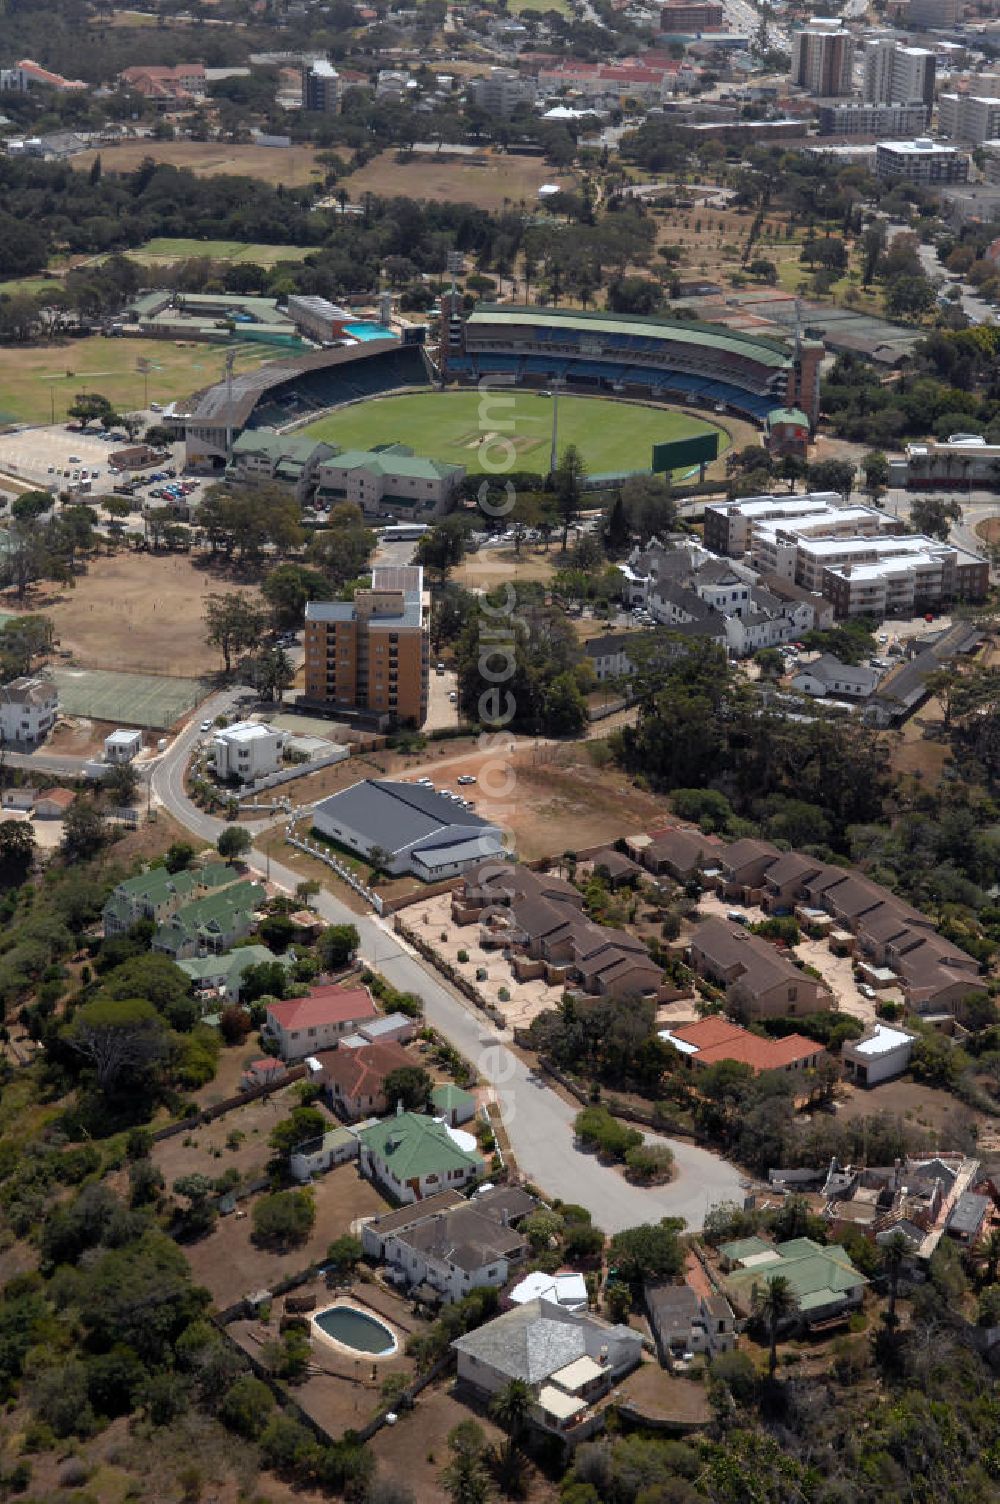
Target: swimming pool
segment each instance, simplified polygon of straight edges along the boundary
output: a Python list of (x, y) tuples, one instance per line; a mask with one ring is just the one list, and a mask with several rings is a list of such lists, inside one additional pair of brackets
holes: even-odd
[(351, 1305), (339, 1303), (318, 1312), (313, 1318), (314, 1325), (327, 1337), (337, 1343), (354, 1351), (375, 1357), (386, 1357), (394, 1355), (398, 1350), (398, 1342), (390, 1327), (378, 1318)]
[(352, 324), (344, 324), (343, 332), (361, 341), (365, 341), (377, 339), (395, 338), (391, 330), (379, 324), (371, 322), (361, 322)]

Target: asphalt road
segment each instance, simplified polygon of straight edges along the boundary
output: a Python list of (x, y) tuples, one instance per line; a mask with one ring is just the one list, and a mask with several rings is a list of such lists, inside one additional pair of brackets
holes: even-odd
[[(648, 1142), (668, 1142), (676, 1157), (678, 1175), (669, 1185), (649, 1190), (629, 1184), (618, 1172), (574, 1148), (572, 1122), (577, 1109), (543, 1085), (535, 1084), (527, 1067), (507, 1046), (498, 1030), (473, 1012), (392, 930), (390, 922), (374, 916), (358, 916), (324, 887), (314, 902), (318, 913), (328, 923), (355, 923), (360, 934), (360, 956), (397, 988), (417, 993), (423, 1000), (426, 1016), (472, 1063), (499, 1103), (520, 1170), (547, 1193), (588, 1207), (598, 1225), (610, 1232), (668, 1215), (683, 1217), (691, 1228), (699, 1228), (708, 1208), (721, 1200), (742, 1199), (739, 1171), (720, 1157), (685, 1142), (647, 1135)], [(199, 811), (183, 793), (183, 774), (201, 722), (230, 708), (237, 691), (226, 691), (208, 700), (153, 770), (153, 795), (172, 815), (205, 841), (215, 842), (225, 823)], [(293, 871), (255, 850), (248, 856), (251, 869), (292, 892), (299, 879)]]

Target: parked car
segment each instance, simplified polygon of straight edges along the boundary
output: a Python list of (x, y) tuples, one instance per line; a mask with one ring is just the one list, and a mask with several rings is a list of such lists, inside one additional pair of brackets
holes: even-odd
[(467, 775), (460, 775), (456, 781), (459, 786), (464, 786), (475, 785), (477, 781), (476, 775), (465, 774)]

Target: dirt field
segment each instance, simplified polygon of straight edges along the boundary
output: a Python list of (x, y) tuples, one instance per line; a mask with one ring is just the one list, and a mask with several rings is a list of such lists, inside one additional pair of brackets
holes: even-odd
[(477, 552), (466, 556), (453, 572), (452, 579), (469, 590), (489, 590), (508, 581), (512, 582), (516, 588), (518, 581), (548, 581), (559, 564), (558, 547), (550, 546), (548, 552), (530, 545), (523, 545), (519, 554), (512, 548), (483, 547)]
[[(316, 149), (303, 145), (286, 148), (273, 148), (212, 142), (172, 141), (161, 142), (145, 139), (125, 144), (101, 147), (100, 154), (104, 172), (132, 172), (147, 158), (190, 170), (202, 177), (233, 174), (255, 177), (274, 185), (282, 183), (289, 187), (303, 186), (322, 176), (323, 167), (316, 165)], [(88, 172), (97, 153), (85, 152), (72, 158), (70, 165), (76, 170)]]
[(490, 157), (485, 167), (447, 159), (421, 158), (400, 162), (395, 151), (387, 151), (376, 157), (362, 169), (343, 180), (343, 185), (356, 202), (366, 192), (385, 196), (404, 195), (417, 199), (466, 202), (487, 210), (502, 209), (506, 202), (534, 204), (541, 184), (556, 183), (571, 188), (576, 186), (577, 176), (553, 169), (542, 160), (499, 154)]
[(869, 1090), (861, 1090), (845, 1085), (843, 1089), (846, 1095), (838, 1104), (838, 1118), (855, 1119), (882, 1112), (901, 1117), (910, 1128), (923, 1128), (929, 1133), (941, 1133), (941, 1147), (953, 1147), (952, 1140), (948, 1135), (948, 1125), (973, 1122), (975, 1115), (951, 1094), (904, 1077), (881, 1084)]
[[(274, 1126), (301, 1103), (296, 1084), (291, 1084), (283, 1090), (237, 1108), (211, 1123), (192, 1127), (191, 1131), (161, 1140), (155, 1145), (153, 1158), (170, 1187), (178, 1177), (199, 1172), (215, 1179), (230, 1169), (236, 1169), (246, 1181), (265, 1173), (271, 1153), (267, 1140)], [(231, 1149), (226, 1141), (235, 1133), (242, 1136), (239, 1144)], [(242, 1055), (246, 1062), (255, 1057), (259, 1052), (243, 1050)]]
[[(236, 588), (233, 582), (195, 565), (188, 556), (121, 553), (92, 560), (87, 574), (77, 577), (75, 589), (42, 585), (29, 593), (23, 609), (43, 612), (52, 618), (61, 647), (71, 652), (78, 666), (194, 677), (222, 666), (217, 653), (204, 645), (204, 602), (209, 593)], [(17, 603), (4, 596), (1, 608), (11, 611)], [(247, 594), (256, 595), (256, 587), (239, 585)]]
[[(502, 1433), (484, 1412), (470, 1408), (452, 1395), (449, 1386), (430, 1386), (418, 1399), (414, 1411), (402, 1412), (396, 1426), (383, 1428), (368, 1445), (379, 1461), (380, 1473), (408, 1484), (413, 1491), (417, 1504), (440, 1504), (445, 1495), (441, 1479), (441, 1470), (450, 1457), (446, 1436), (462, 1421), (474, 1418), (483, 1429), (488, 1444), (500, 1444)], [(530, 1497), (539, 1504), (555, 1493), (533, 1469)]]
[[(207, 1238), (182, 1247), (196, 1283), (209, 1288), (216, 1304), (225, 1307), (254, 1290), (270, 1287), (273, 1283), (323, 1259), (330, 1242), (348, 1231), (356, 1218), (374, 1216), (387, 1209), (387, 1202), (369, 1183), (360, 1178), (355, 1164), (346, 1162), (315, 1183), (316, 1223), (305, 1245), (282, 1253), (256, 1247), (252, 1241), (252, 1199), (240, 1205), (248, 1214), (238, 1218), (234, 1215), (221, 1219)], [(221, 1172), (228, 1159), (214, 1162)]]

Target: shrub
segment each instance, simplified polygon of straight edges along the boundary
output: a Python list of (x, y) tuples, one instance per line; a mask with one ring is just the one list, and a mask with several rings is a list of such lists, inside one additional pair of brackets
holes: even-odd
[(674, 1154), (666, 1144), (649, 1144), (641, 1143), (628, 1151), (625, 1156), (626, 1167), (635, 1178), (647, 1182), (668, 1180), (672, 1177), (674, 1170)]
[(314, 1199), (309, 1190), (290, 1190), (276, 1192), (259, 1200), (253, 1208), (253, 1240), (263, 1246), (273, 1246), (281, 1249), (302, 1246), (314, 1226), (316, 1213)]

